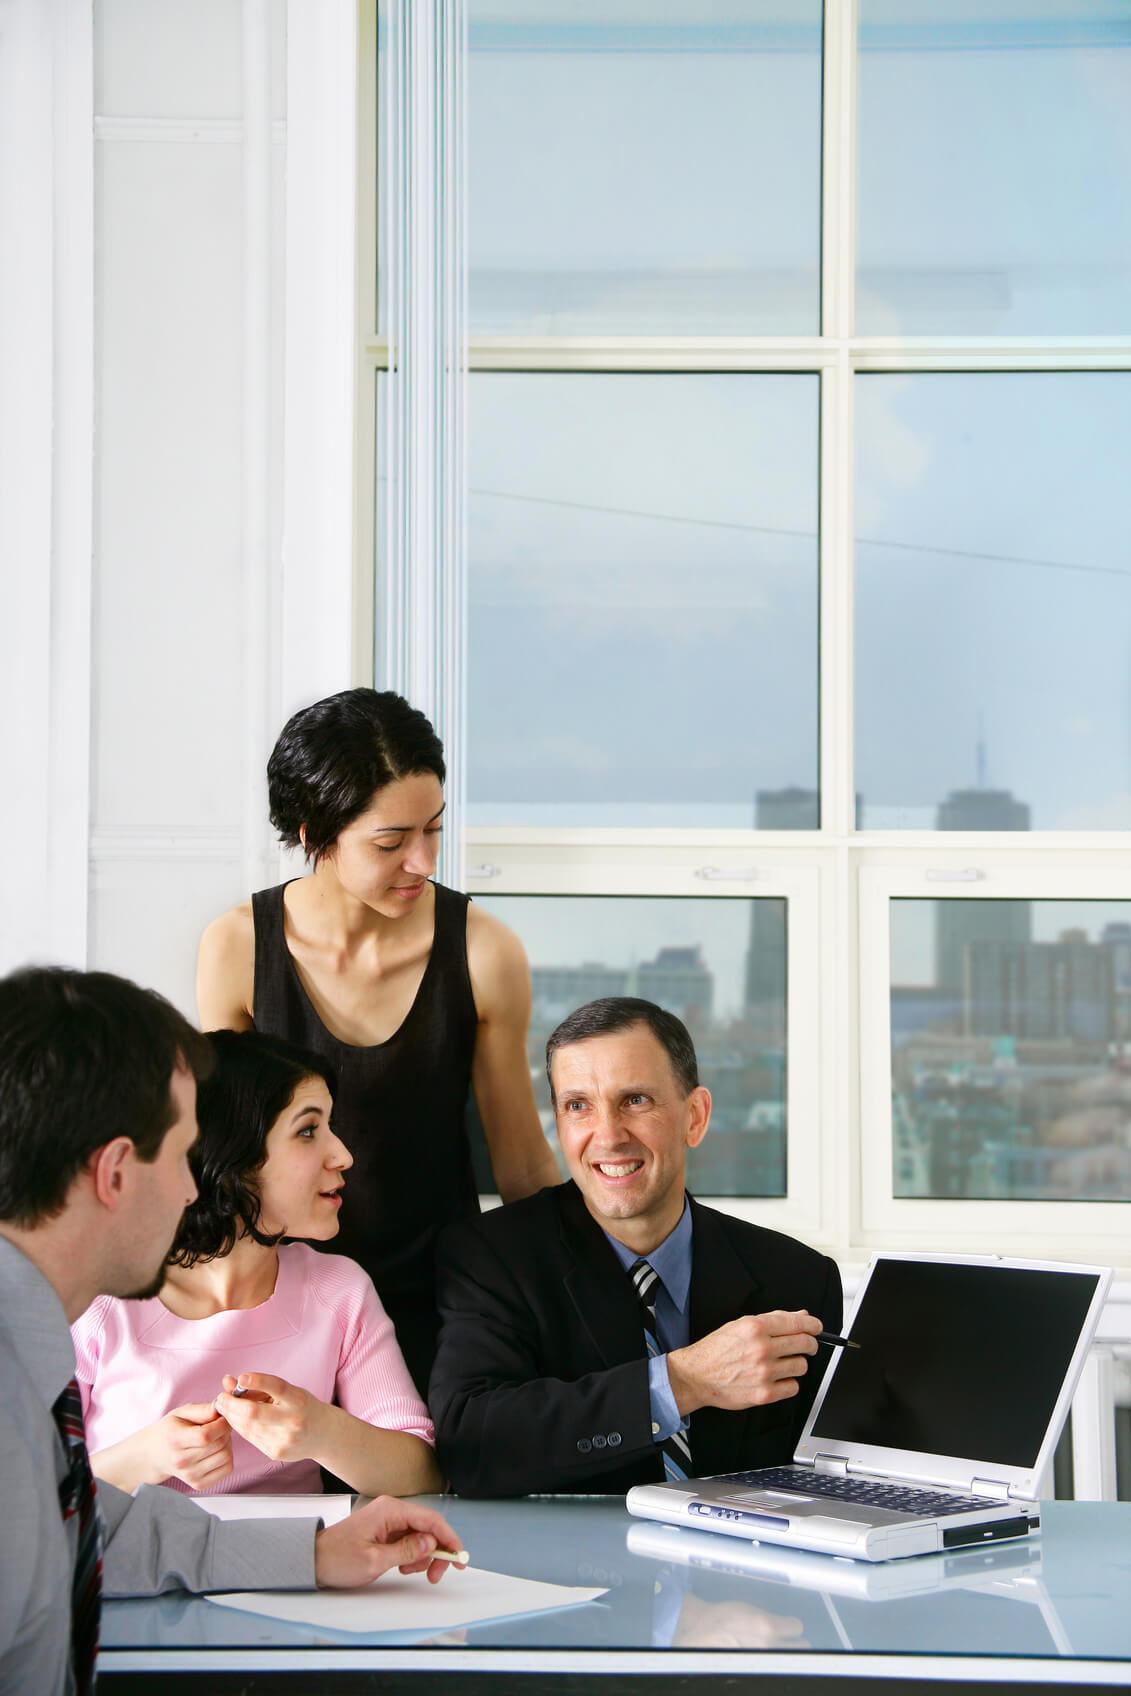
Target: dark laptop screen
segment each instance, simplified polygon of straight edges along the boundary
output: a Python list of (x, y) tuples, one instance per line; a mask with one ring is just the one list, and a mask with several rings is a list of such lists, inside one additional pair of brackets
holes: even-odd
[(1097, 1273), (880, 1259), (875, 1266), (850, 1334), (860, 1350), (843, 1350), (810, 1436), (1030, 1468), (1034, 1465), (1098, 1283)]

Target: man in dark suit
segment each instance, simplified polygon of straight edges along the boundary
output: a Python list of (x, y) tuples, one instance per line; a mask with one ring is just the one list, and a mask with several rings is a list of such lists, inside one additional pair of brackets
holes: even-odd
[(474, 1497), (546, 1492), (624, 1492), (633, 1484), (682, 1475), (698, 1476), (789, 1461), (819, 1381), (816, 1334), (841, 1325), (841, 1284), (835, 1263), (792, 1239), (705, 1208), (684, 1193), (686, 1152), (707, 1134), (710, 1094), (699, 1083), (693, 1044), (681, 1021), (648, 1001), (619, 997), (589, 1003), (563, 1021), (547, 1043), (547, 1064), (559, 1140), (572, 1181), (445, 1231), (440, 1243), (439, 1284), (442, 1330), (429, 1395), (440, 1459), (456, 1491)]

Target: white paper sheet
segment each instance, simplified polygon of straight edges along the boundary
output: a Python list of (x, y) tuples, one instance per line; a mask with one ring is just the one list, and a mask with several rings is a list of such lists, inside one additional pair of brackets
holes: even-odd
[(366, 1588), (348, 1591), (267, 1591), (208, 1595), (207, 1600), (222, 1606), (318, 1628), (371, 1634), (378, 1632), (442, 1631), (491, 1619), (537, 1612), (587, 1602), (607, 1592), (603, 1590), (565, 1586), (518, 1578), (470, 1567), (448, 1572), (438, 1584), (429, 1584), (425, 1574), (403, 1575), (394, 1570)]
[(195, 1496), (195, 1500), (200, 1507), (220, 1519), (272, 1518), (289, 1519), (321, 1517), (327, 1527), (349, 1517), (354, 1499), (349, 1493), (321, 1494), (233, 1494)]

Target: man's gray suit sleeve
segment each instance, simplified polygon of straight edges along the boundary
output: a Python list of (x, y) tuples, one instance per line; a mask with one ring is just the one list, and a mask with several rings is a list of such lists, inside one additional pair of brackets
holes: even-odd
[(100, 1480), (96, 1494), (106, 1533), (102, 1582), (103, 1594), (110, 1597), (147, 1596), (178, 1588), (194, 1592), (255, 1589), (314, 1589), (314, 1538), (321, 1522), (311, 1518), (290, 1520), (266, 1519), (220, 1520), (199, 1507), (191, 1498), (163, 1486), (142, 1485), (133, 1497)]

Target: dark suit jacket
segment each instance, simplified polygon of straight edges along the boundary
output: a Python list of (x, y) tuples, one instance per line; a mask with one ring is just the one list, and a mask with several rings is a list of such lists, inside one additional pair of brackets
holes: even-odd
[[(633, 1484), (663, 1479), (662, 1455), (652, 1437), (646, 1356), (640, 1310), (630, 1281), (572, 1181), (450, 1229), (440, 1240), (438, 1289), (442, 1328), (429, 1394), (439, 1458), (456, 1491), (471, 1497), (550, 1492), (623, 1493)], [(739, 1315), (806, 1308), (830, 1330), (839, 1329), (843, 1307), (836, 1263), (787, 1236), (734, 1219), (691, 1201), (693, 1226), (690, 1338), (693, 1342)], [(701, 1476), (790, 1460), (825, 1364), (815, 1358), (797, 1397), (736, 1413), (707, 1407), (692, 1415), (689, 1436), (695, 1473)]]

